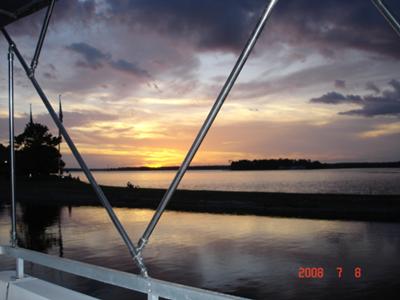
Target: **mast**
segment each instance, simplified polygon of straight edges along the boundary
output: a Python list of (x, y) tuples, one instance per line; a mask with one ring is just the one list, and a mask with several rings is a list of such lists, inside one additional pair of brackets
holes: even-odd
[(30, 104), (30, 113), (29, 124), (33, 124), (33, 119), (32, 108), (32, 104)]
[[(62, 176), (61, 158), (61, 150), (62, 134), (59, 128), (59, 132), (58, 136), (60, 140), (60, 142), (58, 145), (58, 153), (59, 151), (58, 164), (59, 178), (63, 177)], [(61, 93), (59, 96), (59, 119), (62, 124), (63, 122), (63, 115), (62, 108), (61, 97)]]

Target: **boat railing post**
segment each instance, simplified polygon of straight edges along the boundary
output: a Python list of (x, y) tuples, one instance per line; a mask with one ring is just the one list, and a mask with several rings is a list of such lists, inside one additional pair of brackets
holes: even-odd
[(17, 47), (5, 29), (3, 27), (1, 30), (8, 43), (13, 49), (13, 51), (35, 89), (48, 111), (55, 124), (56, 124), (69, 148), (85, 174), (89, 182), (92, 186), (99, 200), (106, 210), (110, 218), (128, 249), (133, 259), (140, 269), (143, 276), (148, 277), (148, 273), (143, 261), (141, 254), (136, 248), (114, 211), (110, 203), (89, 169), (68, 133), (41, 87), (37, 81), (34, 74), (28, 66), (25, 60), (19, 51)]
[(10, 44), (8, 54), (8, 80), (9, 114), (9, 152), (10, 180), (11, 209), (11, 243), (12, 247), (17, 247), (16, 219), (16, 210), (15, 187), (15, 163), (14, 128), (14, 59), (13, 46), (14, 45)]
[(384, 0), (372, 0), (373, 3), (379, 11), (388, 22), (398, 35), (400, 36), (400, 24), (398, 20), (397, 20), (395, 16), (385, 4), (383, 1)]
[(148, 293), (148, 298), (146, 299), (151, 300), (159, 300), (159, 299), (158, 295), (152, 294), (153, 293)]
[[(14, 128), (14, 60), (13, 45), (9, 45), (8, 56), (8, 75), (9, 109), (9, 139), (10, 157), (9, 161), (10, 167), (10, 184), (11, 206), (11, 246), (16, 248), (17, 244), (16, 221), (16, 209), (15, 186), (15, 154), (14, 135), (15, 137)], [(16, 270), (17, 278), (22, 278), (23, 276), (23, 261), (22, 264), (22, 273), (21, 272), (21, 266), (20, 259), (16, 259)], [(22, 274), (22, 277), (18, 275)]]
[(240, 73), (257, 41), (274, 7), (278, 0), (270, 0), (255, 28), (235, 64), (231, 72), (217, 98), (212, 108), (204, 122), (192, 145), (175, 176), (168, 189), (164, 195), (152, 218), (139, 241), (138, 251), (142, 251), (147, 243), (149, 238), (166, 208), (166, 207), (172, 196), (176, 190), (186, 171), (208, 132), (214, 121), (224, 102), (227, 97)]
[(24, 260), (21, 258), (17, 258), (16, 261), (16, 275), (17, 279), (22, 279), (24, 276)]

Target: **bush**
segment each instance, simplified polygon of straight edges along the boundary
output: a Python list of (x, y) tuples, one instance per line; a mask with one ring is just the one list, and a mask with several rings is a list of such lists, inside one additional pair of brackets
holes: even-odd
[(136, 185), (132, 184), (129, 180), (127, 183), (127, 188), (131, 190), (136, 190), (140, 188), (138, 185)]

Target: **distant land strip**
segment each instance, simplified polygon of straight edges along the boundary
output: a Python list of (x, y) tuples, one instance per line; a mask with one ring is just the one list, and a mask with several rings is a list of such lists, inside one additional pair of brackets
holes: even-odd
[[(233, 161), (228, 165), (208, 165), (190, 166), (188, 170), (230, 170), (234, 171), (239, 170), (293, 170), (300, 169), (298, 170), (311, 169), (339, 169), (362, 168), (400, 168), (400, 161), (394, 162), (349, 162), (327, 163), (322, 163), (318, 161), (313, 161), (305, 159), (264, 159), (262, 160), (243, 160)], [(179, 166), (153, 167), (142, 166), (138, 167), (128, 167), (106, 168), (92, 168), (91, 171), (153, 171), (174, 170), (178, 170)], [(65, 172), (77, 171), (81, 171), (81, 168), (66, 168)]]
[[(400, 195), (373, 195), (329, 194), (281, 193), (214, 191), (177, 190), (168, 206), (167, 210), (181, 211), (231, 214), (303, 218), (318, 219), (353, 220), (391, 222), (400, 222)], [(29, 180), (25, 181), (19, 180), (17, 199), (21, 205), (62, 206), (101, 206), (90, 185), (76, 180)], [(102, 186), (103, 190), (114, 207), (138, 208), (155, 209), (166, 191), (162, 189), (138, 188)], [(5, 202), (9, 202), (9, 182), (0, 180), (0, 192)]]

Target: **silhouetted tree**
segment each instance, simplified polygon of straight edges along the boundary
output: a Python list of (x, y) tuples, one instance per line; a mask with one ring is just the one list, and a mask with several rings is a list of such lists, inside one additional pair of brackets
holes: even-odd
[(17, 159), (16, 168), (19, 175), (36, 177), (39, 176), (45, 176), (54, 173), (58, 173), (59, 167), (63, 168), (66, 164), (60, 159), (61, 155), (58, 150), (57, 147), (61, 140), (59, 137), (53, 137), (49, 131), (48, 127), (38, 123), (31, 122), (26, 125), (24, 132), (16, 137), (15, 141), (17, 153)]

